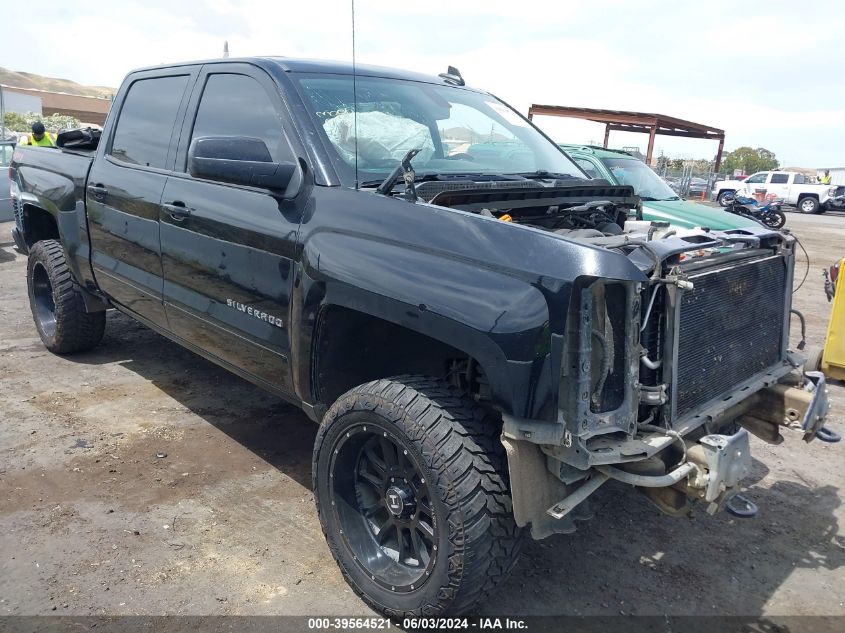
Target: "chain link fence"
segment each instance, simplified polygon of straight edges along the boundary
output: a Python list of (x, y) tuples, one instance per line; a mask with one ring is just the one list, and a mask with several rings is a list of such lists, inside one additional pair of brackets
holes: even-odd
[(682, 198), (709, 200), (711, 193), (717, 181), (732, 177), (724, 172), (714, 172), (712, 164), (706, 169), (690, 164), (684, 166), (680, 169), (673, 169), (668, 166), (668, 161), (664, 161), (661, 165), (659, 160), (658, 165), (654, 170), (657, 174), (666, 181), (673, 190)]

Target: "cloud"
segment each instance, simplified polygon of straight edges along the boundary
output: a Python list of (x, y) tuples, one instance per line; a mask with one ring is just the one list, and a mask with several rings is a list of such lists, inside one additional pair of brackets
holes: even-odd
[[(835, 64), (845, 56), (845, 15), (834, 1), (797, 6), (793, 3), (711, 1), (708, 5), (651, 0), (592, 3), (536, 0), (529, 5), (511, 0), (429, 0), (425, 3), (390, 4), (380, 0), (355, 0), (357, 61), (432, 73), (442, 72), (448, 64), (458, 66), (471, 85), (487, 88), (524, 113), (532, 102), (660, 112), (726, 129), (728, 149), (739, 145), (766, 146), (788, 163), (808, 165), (836, 162), (837, 148), (845, 145), (842, 109), (834, 106), (845, 101), (845, 84), (837, 80)], [(260, 0), (198, 0), (180, 3), (169, 0), (78, 0), (73, 3), (39, 2), (38, 28), (13, 28), (4, 33), (2, 64), (13, 69), (69, 78), (85, 83), (117, 86), (129, 68), (220, 56), (225, 39), (233, 55), (280, 55), (350, 60), (352, 45), (350, 0), (329, 0), (301, 3)], [(558, 139), (582, 143), (603, 137), (602, 126), (545, 118), (537, 121)], [(680, 155), (707, 156), (715, 153), (714, 143), (659, 137), (657, 147)], [(4, 8), (4, 24), (29, 25), (32, 21), (31, 8), (16, 2)], [(645, 136), (612, 134), (614, 144), (646, 144)]]

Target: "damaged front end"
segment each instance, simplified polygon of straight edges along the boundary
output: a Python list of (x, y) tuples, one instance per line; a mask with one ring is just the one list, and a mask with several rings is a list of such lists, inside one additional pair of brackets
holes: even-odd
[(712, 514), (730, 503), (751, 466), (749, 432), (774, 445), (782, 442), (781, 428), (798, 429), (808, 443), (821, 433), (827, 411), (827, 394), (822, 373), (802, 371), (804, 359), (788, 348), (795, 241), (790, 236), (762, 229), (719, 232), (696, 230), (652, 240), (653, 232), (612, 236), (591, 240), (592, 244), (623, 252), (649, 276), (648, 284), (589, 278), (578, 280), (570, 305), (562, 356), (556, 425), (504, 415), (502, 440), (508, 454), (515, 514), (519, 525), (530, 525), (534, 538), (574, 530), (573, 520), (590, 517), (584, 500), (610, 478), (635, 486), (662, 510), (673, 515), (684, 515), (695, 501), (704, 501)]

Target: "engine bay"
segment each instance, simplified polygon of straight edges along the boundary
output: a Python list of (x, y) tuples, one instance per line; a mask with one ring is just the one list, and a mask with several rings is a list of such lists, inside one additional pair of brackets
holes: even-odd
[(421, 198), (435, 205), (459, 209), (507, 222), (535, 227), (569, 238), (588, 241), (622, 234), (627, 220), (641, 220), (641, 204), (630, 187), (597, 183), (568, 183), (564, 186), (537, 186), (536, 182), (528, 181), (524, 183), (425, 182), (416, 188)]

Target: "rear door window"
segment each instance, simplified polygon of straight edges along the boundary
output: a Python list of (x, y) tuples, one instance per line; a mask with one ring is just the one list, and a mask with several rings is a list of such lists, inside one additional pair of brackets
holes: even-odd
[(789, 179), (789, 174), (777, 174), (772, 174), (771, 180), (771, 184), (787, 184)]
[(175, 119), (189, 79), (189, 75), (180, 75), (137, 80), (132, 84), (124, 100), (111, 143), (110, 155), (123, 162), (162, 169), (166, 168), (167, 158), (172, 136)]

